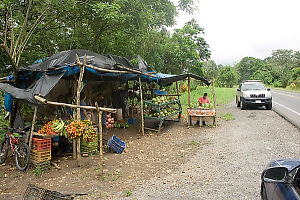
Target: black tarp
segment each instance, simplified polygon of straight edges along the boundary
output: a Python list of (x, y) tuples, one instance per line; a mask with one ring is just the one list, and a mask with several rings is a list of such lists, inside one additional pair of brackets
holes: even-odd
[(24, 100), (32, 104), (37, 104), (37, 102), (35, 98), (34, 97), (35, 95), (39, 95), (45, 97), (52, 89), (58, 82), (62, 77), (64, 75), (64, 71), (59, 73), (53, 74), (48, 74), (44, 73), (43, 75), (32, 88), (23, 89), (17, 88), (8, 84), (0, 83), (0, 89), (8, 93), (15, 98), (19, 99)]
[(24, 67), (20, 67), (19, 71), (42, 71), (49, 70), (53, 69), (57, 67), (68, 66), (75, 64), (76, 60), (76, 53), (79, 57), (79, 59), (82, 63), (84, 59), (85, 54), (86, 56), (87, 64), (100, 68), (113, 69), (117, 63), (116, 61), (106, 56), (100, 55), (91, 51), (87, 50), (77, 49), (73, 49), (75, 50), (71, 50), (63, 51), (53, 55), (45, 61), (41, 63), (35, 64), (28, 66)]

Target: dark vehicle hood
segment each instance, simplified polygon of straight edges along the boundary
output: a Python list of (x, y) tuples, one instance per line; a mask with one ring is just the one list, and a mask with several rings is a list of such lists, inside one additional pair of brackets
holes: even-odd
[(298, 167), (299, 165), (300, 167), (300, 159), (285, 159), (281, 160), (275, 160), (269, 163), (268, 167), (274, 167), (279, 166), (287, 168), (289, 172)]

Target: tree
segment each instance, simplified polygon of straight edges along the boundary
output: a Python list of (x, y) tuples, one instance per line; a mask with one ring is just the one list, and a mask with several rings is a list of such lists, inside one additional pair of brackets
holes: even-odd
[(240, 78), (239, 82), (240, 81), (251, 79), (251, 76), (258, 70), (263, 69), (265, 65), (264, 61), (253, 57), (245, 57), (235, 66)]
[(286, 87), (290, 78), (292, 69), (300, 65), (300, 53), (296, 51), (284, 49), (280, 49), (272, 52), (272, 56), (265, 59), (265, 60), (268, 64), (272, 66), (272, 71), (277, 72), (275, 73), (279, 74), (279, 78), (275, 80), (277, 81), (275, 82), (280, 82), (282, 87)]
[(238, 78), (238, 76), (234, 68), (230, 66), (226, 65), (228, 66), (224, 66), (219, 70), (219, 74), (216, 81), (218, 86), (221, 87), (228, 87), (232, 88), (237, 82)]
[(204, 66), (206, 74), (206, 78), (210, 79), (210, 81), (213, 77), (216, 78), (217, 78), (219, 69), (216, 63), (212, 60), (209, 60), (204, 62)]

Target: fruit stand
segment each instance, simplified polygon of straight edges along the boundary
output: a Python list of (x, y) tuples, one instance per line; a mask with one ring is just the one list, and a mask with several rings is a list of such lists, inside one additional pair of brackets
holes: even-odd
[(163, 123), (166, 119), (177, 115), (179, 121), (181, 116), (182, 110), (180, 99), (176, 99), (173, 97), (159, 96), (151, 100), (147, 100), (143, 102), (144, 114), (144, 119), (152, 119), (159, 120), (159, 125), (158, 129), (153, 129), (145, 127), (145, 129), (157, 131), (159, 132)]
[(188, 127), (192, 125), (192, 120), (196, 120), (200, 122), (200, 124), (198, 125), (202, 126), (202, 122), (204, 118), (212, 118), (213, 120), (213, 124), (215, 124), (215, 119), (216, 113), (214, 108), (212, 107), (208, 108), (202, 107), (198, 107), (200, 108), (187, 108), (187, 115)]

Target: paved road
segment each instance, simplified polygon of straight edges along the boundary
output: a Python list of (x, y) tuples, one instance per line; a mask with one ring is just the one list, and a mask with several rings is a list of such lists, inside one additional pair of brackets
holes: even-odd
[(275, 111), (281, 115), (293, 124), (299, 128), (300, 128), (300, 93), (294, 93), (285, 91), (277, 90), (272, 90), (273, 102), (273, 110)]

